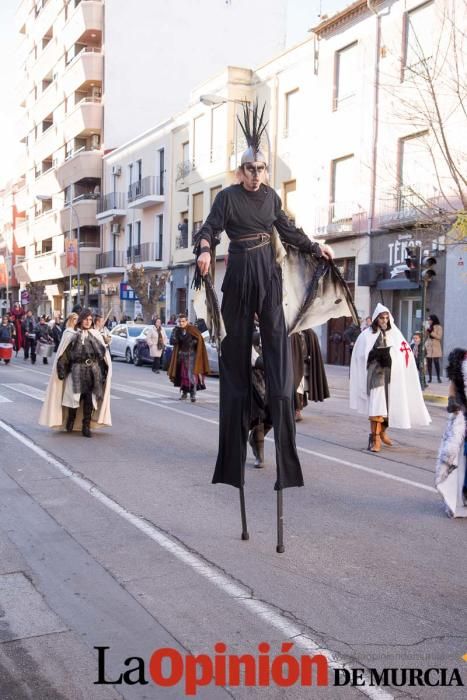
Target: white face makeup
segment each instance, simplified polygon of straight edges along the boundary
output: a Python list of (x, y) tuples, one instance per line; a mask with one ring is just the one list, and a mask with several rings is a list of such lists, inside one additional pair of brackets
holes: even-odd
[(266, 175), (266, 168), (265, 163), (259, 162), (258, 162), (244, 164), (241, 169), (243, 185), (248, 191), (256, 191), (259, 189), (260, 185), (264, 183)]

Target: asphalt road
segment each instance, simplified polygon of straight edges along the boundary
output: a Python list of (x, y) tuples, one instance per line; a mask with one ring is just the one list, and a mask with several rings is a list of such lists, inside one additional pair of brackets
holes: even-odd
[[(180, 656), (206, 654), (214, 658), (214, 644), (224, 642), (227, 655), (259, 654), (258, 643), (268, 642), (271, 663), (287, 640), (293, 641), (292, 655), (324, 653), (330, 665), (330, 687), (275, 686), (258, 687), (205, 685), (197, 688), (197, 698), (332, 698), (462, 698), (465, 692), (462, 687), (417, 687), (333, 686), (334, 668), (447, 668), (449, 678), (456, 667), (466, 684), (467, 620), (467, 570), (464, 546), (466, 522), (447, 518), (433, 486), (435, 459), (446, 415), (443, 407), (429, 406), (433, 421), (429, 428), (390, 432), (396, 444), (377, 455), (365, 451), (369, 425), (362, 417), (349, 413), (345, 381), (324, 404), (308, 407), (296, 431), (306, 487), (284, 491), (286, 553), (278, 555), (275, 550), (276, 509), (272, 441), (267, 442), (267, 468), (256, 470), (248, 455), (246, 497), (250, 541), (241, 542), (238, 491), (228, 486), (210, 485), (217, 445), (218, 380), (212, 378), (196, 404), (181, 402), (165, 375), (114, 361), (112, 428), (96, 432), (92, 440), (39, 427), (37, 419), (51, 366), (32, 365), (19, 358), (0, 368), (0, 699), (186, 698), (183, 679), (175, 686), (162, 689), (150, 680), (149, 660), (153, 651), (165, 647), (178, 650)], [(93, 647), (105, 647), (105, 679), (110, 683), (98, 685), (98, 651)], [(132, 684), (109, 684), (125, 673)]]

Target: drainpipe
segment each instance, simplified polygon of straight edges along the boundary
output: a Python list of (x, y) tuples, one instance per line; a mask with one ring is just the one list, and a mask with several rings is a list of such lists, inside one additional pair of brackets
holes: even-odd
[(372, 230), (375, 214), (375, 200), (376, 178), (377, 155), (379, 117), (379, 85), (381, 38), (381, 23), (380, 16), (374, 6), (377, 0), (367, 0), (367, 8), (375, 15), (376, 27), (375, 67), (374, 74), (373, 113), (372, 140), (371, 165), (370, 198), (369, 207), (368, 226), (367, 231), (370, 236)]

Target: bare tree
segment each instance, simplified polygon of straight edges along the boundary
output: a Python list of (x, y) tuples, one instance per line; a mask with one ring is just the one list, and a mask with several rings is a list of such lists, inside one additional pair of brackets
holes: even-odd
[(29, 300), (28, 305), (34, 316), (36, 316), (39, 307), (43, 301), (47, 298), (45, 294), (45, 285), (41, 282), (31, 282), (26, 284), (26, 289), (29, 295)]
[(438, 37), (431, 52), (427, 50), (426, 37), (418, 36), (415, 30), (411, 27), (406, 53), (399, 64), (401, 81), (387, 75), (387, 83), (382, 86), (394, 98), (395, 110), (394, 117), (420, 135), (432, 165), (433, 180), (431, 188), (421, 188), (418, 183), (399, 182), (396, 189), (397, 209), (412, 211), (420, 226), (429, 226), (445, 236), (445, 244), (455, 244), (467, 240), (467, 177), (465, 145), (467, 141), (467, 74), (466, 70), (467, 54), (466, 34), (463, 30), (467, 16), (467, 0), (446, 0), (437, 10), (440, 14), (440, 26), (430, 28), (433, 36)]
[(154, 274), (148, 277), (145, 274), (144, 267), (133, 264), (128, 273), (128, 281), (139, 300), (143, 309), (143, 316), (145, 321), (150, 321), (155, 309), (155, 306), (165, 292), (167, 277), (167, 273)]

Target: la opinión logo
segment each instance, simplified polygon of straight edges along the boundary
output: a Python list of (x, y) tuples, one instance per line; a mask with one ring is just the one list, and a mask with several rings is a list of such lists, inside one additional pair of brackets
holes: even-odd
[(106, 671), (106, 656), (109, 646), (94, 646), (98, 653), (98, 679), (95, 684), (122, 685), (146, 685), (151, 681), (162, 689), (183, 684), (185, 696), (195, 696), (199, 688), (213, 684), (220, 687), (269, 687), (273, 685), (284, 688), (299, 685), (303, 687), (332, 685), (336, 687), (348, 686), (407, 687), (425, 686), (430, 687), (464, 686), (459, 669), (435, 668), (392, 668), (374, 669), (334, 667), (329, 675), (328, 659), (323, 654), (292, 656), (293, 642), (282, 642), (281, 653), (275, 656), (270, 655), (270, 645), (266, 642), (259, 643), (257, 647), (258, 654), (228, 654), (226, 643), (218, 642), (214, 645), (214, 655), (202, 654), (197, 655), (183, 654), (178, 650), (170, 647), (157, 648), (150, 656), (147, 668), (144, 658), (136, 656), (126, 658), (122, 664), (127, 668), (116, 678), (109, 678)]

